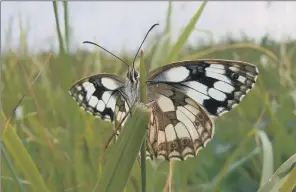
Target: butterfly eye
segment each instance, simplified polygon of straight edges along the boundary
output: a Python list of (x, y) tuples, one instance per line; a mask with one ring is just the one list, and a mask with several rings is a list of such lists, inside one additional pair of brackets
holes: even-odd
[(134, 71), (134, 77), (137, 78), (138, 78), (138, 74), (139, 75), (137, 71), (135, 69)]

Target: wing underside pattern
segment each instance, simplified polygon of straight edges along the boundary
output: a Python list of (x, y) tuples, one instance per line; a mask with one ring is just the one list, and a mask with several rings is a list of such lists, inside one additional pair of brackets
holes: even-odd
[(148, 105), (152, 110), (147, 137), (147, 149), (146, 158), (151, 159), (155, 159), (155, 158), (167, 160), (184, 160), (188, 157), (196, 156), (200, 149), (206, 146), (211, 139), (214, 133), (214, 124), (207, 114), (195, 101), (176, 89), (164, 84), (158, 84), (157, 87), (150, 87), (154, 93), (155, 98)]

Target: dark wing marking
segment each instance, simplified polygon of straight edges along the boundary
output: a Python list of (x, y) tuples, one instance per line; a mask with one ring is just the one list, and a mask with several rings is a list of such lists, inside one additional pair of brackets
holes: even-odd
[(114, 113), (115, 107), (119, 92), (119, 89), (123, 87), (125, 83), (125, 79), (119, 76), (114, 75), (110, 74), (97, 74), (80, 80), (71, 86), (69, 90), (70, 95), (77, 101), (78, 105), (86, 111), (99, 118), (112, 122), (114, 121)]

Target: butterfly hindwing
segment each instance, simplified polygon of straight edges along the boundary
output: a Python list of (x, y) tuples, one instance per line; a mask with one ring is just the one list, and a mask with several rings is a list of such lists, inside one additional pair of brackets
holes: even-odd
[(117, 139), (122, 130), (122, 128), (129, 117), (130, 115), (130, 108), (127, 103), (126, 99), (122, 96), (119, 96), (116, 103), (115, 112), (116, 119), (115, 122), (116, 133), (116, 137)]
[(159, 68), (151, 72), (149, 76), (148, 84), (153, 84), (164, 83), (179, 90), (190, 97), (205, 109), (211, 116), (220, 116), (229, 111), (239, 103), (248, 92), (249, 90), (253, 88), (258, 75), (258, 71), (257, 67), (251, 64), (243, 62), (224, 60), (197, 60), (195, 61), (186, 61), (170, 64)]
[(194, 157), (211, 139), (214, 132), (214, 124), (205, 111), (192, 99), (176, 89), (169, 86), (169, 85), (160, 83), (149, 87), (149, 92), (152, 91), (153, 95), (148, 105), (152, 110), (147, 138), (147, 150), (146, 157), (150, 159), (156, 159), (154, 158), (169, 160), (175, 159), (176, 160), (184, 160), (188, 157)]
[(110, 74), (98, 74), (82, 79), (71, 86), (69, 90), (70, 95), (75, 99), (79, 106), (83, 108), (86, 111), (97, 117), (107, 121), (113, 122), (115, 118), (114, 119), (114, 114), (116, 102), (118, 97), (119, 91), (125, 84), (125, 79), (119, 76), (114, 75)]

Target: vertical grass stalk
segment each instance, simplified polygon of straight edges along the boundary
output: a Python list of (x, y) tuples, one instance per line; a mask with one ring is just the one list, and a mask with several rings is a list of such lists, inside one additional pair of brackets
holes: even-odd
[(166, 63), (170, 63), (176, 60), (178, 56), (188, 39), (190, 35), (195, 28), (195, 26), (201, 15), (205, 7), (207, 2), (205, 1), (204, 1), (186, 26), (179, 37), (177, 42), (173, 46), (168, 54)]
[[(144, 64), (144, 54), (143, 50), (141, 50), (140, 57), (140, 102), (144, 103), (145, 104), (147, 103), (146, 86), (146, 70)], [(142, 192), (146, 192), (146, 138), (145, 136), (141, 147), (141, 153), (140, 151), (141, 157), (141, 180)]]
[(62, 36), (60, 28), (59, 20), (58, 15), (57, 5), (57, 1), (53, 1), (53, 6), (55, 18), (56, 26), (57, 33), (59, 42), (59, 48), (60, 54), (64, 54), (65, 52), (63, 42)]
[(65, 40), (66, 50), (68, 54), (69, 52), (69, 37), (70, 39), (69, 34), (69, 24), (68, 9), (68, 1), (66, 0), (64, 2), (63, 0), (64, 14), (64, 23), (65, 27), (64, 25), (65, 31)]

